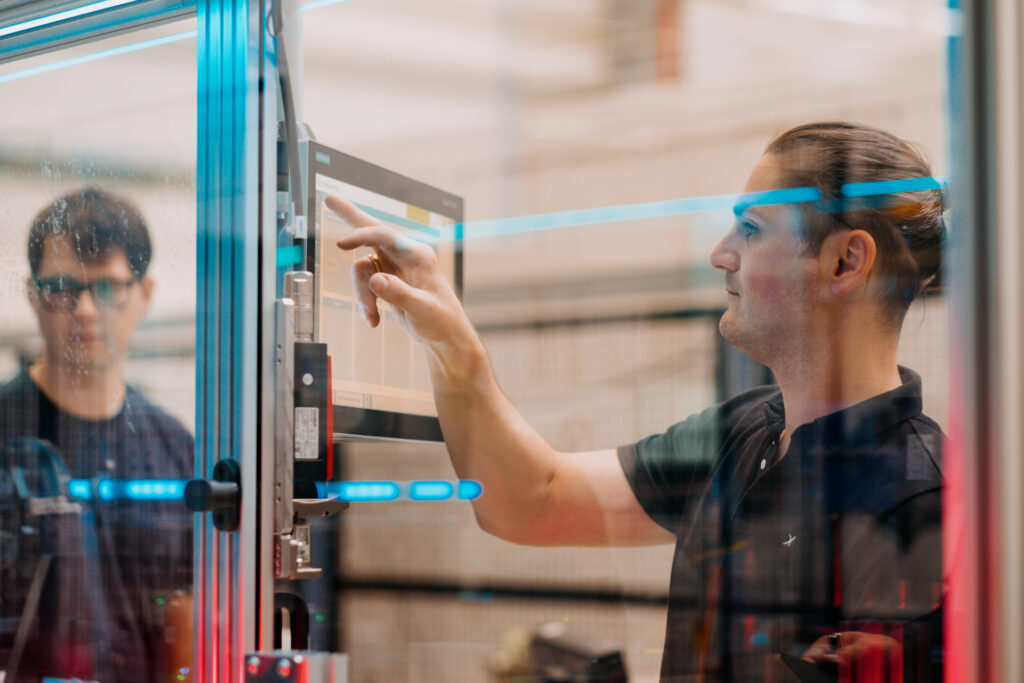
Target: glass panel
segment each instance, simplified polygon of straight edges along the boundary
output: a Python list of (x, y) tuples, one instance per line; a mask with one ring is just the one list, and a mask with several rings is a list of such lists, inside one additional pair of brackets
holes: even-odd
[(195, 196), (196, 102), (195, 23), (192, 19), (0, 65), (0, 194), (2, 201), (0, 348), (0, 535), (0, 659), (10, 680), (68, 679), (135, 682), (191, 679), (192, 518), (181, 502), (184, 481), (192, 477), (195, 410)]
[[(728, 680), (940, 680), (941, 674), (940, 462), (947, 411), (947, 312), (940, 288), (944, 177), (949, 174), (947, 44), (953, 17), (943, 0), (812, 2), (678, 0), (514, 2), (380, 0), (372, 3), (309, 2), (303, 10), (301, 111), (319, 143), (465, 197), (463, 300), (473, 336), (443, 287), (383, 245), (379, 264), (353, 258), (365, 285), (379, 268), (438, 298), (443, 313), (394, 300), (432, 360), (434, 388), (448, 445), (344, 440), (335, 452), (334, 480), (387, 482), (474, 479), (484, 487), (473, 506), (459, 500), (360, 502), (315, 530), (313, 564), (326, 569), (323, 581), (290, 584), (310, 604), (311, 648), (349, 652), (353, 680), (453, 681), (518, 680)], [(389, 308), (375, 353), (386, 350)], [(358, 235), (347, 246), (382, 246)], [(348, 216), (353, 226), (379, 221), (372, 217)]]

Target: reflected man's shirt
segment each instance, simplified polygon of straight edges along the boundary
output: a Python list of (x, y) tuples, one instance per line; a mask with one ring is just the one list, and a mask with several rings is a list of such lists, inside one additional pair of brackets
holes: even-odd
[[(84, 502), (80, 529), (66, 529), (65, 559), (52, 571), (39, 618), (59, 622), (59, 631), (71, 647), (62, 648), (45, 634), (32, 642), (20, 668), (27, 673), (138, 682), (162, 680), (166, 666), (165, 606), (174, 590), (190, 590), (192, 566), (191, 517), (179, 502), (93, 500)], [(0, 390), (0, 439), (30, 436), (51, 442), (63, 458), (72, 478), (151, 479), (186, 479), (192, 477), (193, 438), (179, 422), (129, 386), (121, 412), (109, 420), (86, 420), (63, 412), (42, 393), (25, 371)]]
[(681, 681), (702, 672), (708, 681), (785, 680), (775, 661), (775, 653), (802, 654), (816, 638), (837, 631), (861, 631), (892, 636), (903, 644), (906, 682), (941, 680), (941, 429), (921, 412), (921, 380), (914, 372), (901, 368), (902, 387), (797, 428), (785, 457), (779, 458), (777, 445), (785, 424), (781, 394), (777, 387), (759, 387), (691, 417), (662, 434), (619, 448), (620, 461), (639, 502), (653, 519), (677, 536), (661, 680)]

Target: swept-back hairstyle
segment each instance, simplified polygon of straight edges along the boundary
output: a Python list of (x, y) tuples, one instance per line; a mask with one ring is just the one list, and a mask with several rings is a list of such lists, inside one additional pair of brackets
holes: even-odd
[(818, 205), (804, 204), (803, 237), (811, 253), (818, 254), (825, 239), (835, 232), (846, 229), (862, 229), (871, 234), (878, 247), (879, 275), (884, 278), (887, 308), (895, 322), (901, 322), (907, 307), (923, 290), (940, 286), (943, 248), (946, 241), (943, 198), (939, 190), (896, 192), (867, 201), (844, 200), (843, 186), (852, 183), (917, 179), (931, 176), (930, 164), (913, 145), (889, 133), (872, 127), (843, 122), (820, 122), (797, 126), (775, 137), (767, 146), (766, 153), (773, 156), (782, 168), (788, 186), (808, 186), (818, 188), (824, 200)]

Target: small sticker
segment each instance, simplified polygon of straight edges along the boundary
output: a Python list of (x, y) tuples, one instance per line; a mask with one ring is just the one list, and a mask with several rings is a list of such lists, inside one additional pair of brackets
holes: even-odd
[(317, 460), (318, 456), (319, 424), (319, 408), (313, 407), (295, 407), (295, 460)]

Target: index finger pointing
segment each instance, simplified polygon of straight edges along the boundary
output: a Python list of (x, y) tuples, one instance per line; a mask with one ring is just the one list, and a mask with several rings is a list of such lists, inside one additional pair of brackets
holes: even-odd
[(350, 250), (362, 247), (373, 247), (394, 257), (399, 256), (403, 245), (403, 239), (397, 231), (387, 226), (379, 224), (373, 224), (366, 227), (355, 230), (349, 234), (342, 237), (336, 243), (338, 247), (344, 250)]
[(358, 228), (367, 227), (380, 224), (377, 220), (367, 214), (359, 209), (353, 204), (334, 195), (327, 195), (325, 202), (327, 207), (342, 218), (351, 225)]

